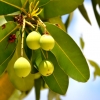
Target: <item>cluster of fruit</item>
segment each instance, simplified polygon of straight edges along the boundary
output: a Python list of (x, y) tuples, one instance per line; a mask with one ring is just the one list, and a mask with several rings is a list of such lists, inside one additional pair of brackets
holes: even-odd
[[(52, 50), (55, 44), (55, 42), (52, 36), (48, 34), (41, 35), (39, 32), (33, 31), (30, 33), (29, 33), (26, 39), (27, 46), (31, 49), (34, 50), (41, 48), (40, 47), (44, 50), (47, 51)], [(22, 57), (18, 58), (16, 62), (14, 64), (14, 69), (16, 74), (20, 77), (24, 77), (28, 76), (31, 71), (31, 66), (29, 62), (26, 58)], [(48, 76), (52, 74), (54, 70), (54, 65), (48, 60), (45, 60), (41, 61), (38, 67), (39, 72), (44, 76)]]

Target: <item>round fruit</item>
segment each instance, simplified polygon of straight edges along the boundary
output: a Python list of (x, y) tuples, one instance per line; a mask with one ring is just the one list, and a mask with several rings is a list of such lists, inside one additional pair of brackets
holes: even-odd
[[(18, 46), (17, 44), (18, 48), (16, 48), (16, 50), (13, 56), (8, 64), (7, 69), (7, 70), (9, 77), (10, 81), (16, 89), (20, 90), (21, 91), (27, 91), (31, 90), (34, 85), (34, 74), (30, 74), (26, 77), (25, 78), (19, 77), (18, 78), (18, 74), (17, 76), (14, 70), (14, 66), (13, 68), (14, 62), (20, 57), (20, 53), (18, 56), (19, 47), (19, 44)], [(24, 56), (27, 58), (25, 54)], [(19, 40), (18, 43), (20, 44)], [(2, 100), (3, 100), (3, 99), (2, 98)]]
[(55, 44), (55, 41), (51, 35), (45, 34), (41, 36), (40, 40), (40, 44), (42, 49), (47, 51), (52, 50)]
[(20, 77), (24, 77), (28, 76), (31, 70), (31, 66), (27, 59), (23, 58), (25, 57), (21, 57), (19, 58), (18, 58), (14, 64), (14, 69), (16, 74)]
[(30, 49), (35, 50), (39, 48), (40, 48), (39, 39), (40, 41), (41, 34), (35, 31), (33, 31), (30, 33), (29, 34), (26, 39), (26, 41), (27, 45)]
[(44, 61), (40, 62), (39, 67), (39, 72), (44, 76), (48, 76), (52, 74), (54, 70), (54, 66), (53, 65), (50, 61), (46, 60), (42, 60)]

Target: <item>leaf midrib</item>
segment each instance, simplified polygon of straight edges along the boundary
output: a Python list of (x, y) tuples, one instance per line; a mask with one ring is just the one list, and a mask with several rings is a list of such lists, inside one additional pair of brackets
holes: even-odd
[(56, 77), (55, 76), (53, 72), (53, 75), (56, 81), (62, 92), (63, 93), (64, 93), (63, 90), (60, 85)]
[(65, 52), (60, 46), (57, 42), (56, 43), (61, 50), (65, 55), (75, 68), (85, 80), (87, 80), (83, 74), (81, 72), (71, 60), (67, 54)]
[(18, 29), (19, 27), (19, 25), (18, 25), (6, 35), (5, 34), (5, 38), (4, 36), (0, 41), (1, 42), (8, 36), (14, 31)]
[(15, 48), (12, 53), (6, 58), (7, 59), (3, 61), (0, 65), (0, 66), (6, 62), (11, 56), (15, 50)]

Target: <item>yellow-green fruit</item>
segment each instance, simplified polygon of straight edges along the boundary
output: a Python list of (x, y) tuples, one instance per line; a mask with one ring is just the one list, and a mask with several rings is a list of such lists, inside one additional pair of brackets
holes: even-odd
[(39, 39), (40, 41), (41, 34), (35, 31), (33, 31), (30, 33), (29, 34), (26, 39), (26, 41), (27, 45), (30, 49), (35, 50), (39, 48), (40, 48)]
[(18, 75), (20, 77), (25, 77), (29, 75), (31, 71), (31, 66), (28, 60), (23, 57), (19, 57), (21, 58), (18, 58), (14, 64), (14, 70), (17, 76)]
[(45, 34), (41, 36), (40, 40), (40, 44), (42, 49), (47, 51), (52, 50), (55, 44), (55, 40), (54, 39), (51, 35)]
[(32, 89), (32, 88), (34, 85), (34, 74), (30, 74), (26, 77), (24, 78), (18, 77), (18, 74), (17, 76), (14, 70), (13, 71), (13, 66), (14, 62), (16, 59), (16, 55), (14, 55), (14, 56), (9, 63), (7, 67), (7, 73), (8, 71), (9, 78), (15, 88), (21, 91), (27, 91), (31, 89)]
[(39, 72), (44, 76), (48, 76), (52, 74), (54, 70), (54, 66), (51, 62), (47, 60), (44, 60), (40, 62), (39, 67)]

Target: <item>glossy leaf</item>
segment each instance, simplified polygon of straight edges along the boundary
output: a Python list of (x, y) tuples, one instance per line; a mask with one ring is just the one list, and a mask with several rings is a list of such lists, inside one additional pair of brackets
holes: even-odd
[(78, 8), (80, 12), (88, 23), (91, 25), (91, 23), (86, 10), (83, 4), (79, 6), (78, 7)]
[(96, 76), (100, 76), (100, 68), (98, 64), (94, 61), (92, 60), (88, 60), (91, 66), (94, 67), (95, 71), (94, 72), (94, 78), (95, 80)]
[[(0, 15), (3, 15), (15, 12), (19, 10), (18, 8), (14, 7), (14, 6), (21, 7), (22, 6), (21, 1), (22, 0), (0, 0)], [(12, 4), (13, 6), (11, 6)], [(9, 4), (8, 5), (8, 3), (9, 3)], [(11, 4), (11, 5), (10, 6), (10, 4)]]
[(15, 41), (11, 43), (8, 42), (9, 36), (11, 34), (16, 34), (17, 27), (15, 23), (14, 22), (10, 22), (6, 24), (5, 23), (5, 27), (3, 30), (1, 26), (0, 28), (0, 75), (4, 72), (7, 66), (7, 65), (11, 58), (15, 50), (16, 46), (16, 42)]
[(60, 67), (58, 64), (57, 60), (56, 59), (52, 53), (50, 52), (48, 52), (48, 60), (50, 60), (54, 65), (54, 71), (52, 75), (45, 77), (46, 76), (43, 77), (46, 83), (51, 90), (57, 93), (64, 95), (66, 93), (68, 86), (69, 80), (68, 82), (68, 77)]
[(53, 48), (52, 52), (56, 57), (59, 64), (66, 74), (70, 76), (72, 78), (78, 81), (82, 82), (86, 82), (89, 78), (90, 75), (88, 65), (84, 56), (79, 48), (72, 38), (66, 33), (62, 30), (57, 27), (57, 26), (47, 23), (46, 24), (47, 30), (48, 30), (50, 34), (54, 37), (56, 43), (54, 49)]
[(78, 6), (82, 4), (84, 0), (51, 0), (49, 3), (44, 6), (44, 12), (45, 18), (47, 18), (59, 16), (70, 13), (71, 12), (77, 8)]
[(92, 5), (96, 19), (99, 27), (100, 27), (100, 16), (96, 9), (97, 1), (98, 0), (91, 0), (92, 4)]

